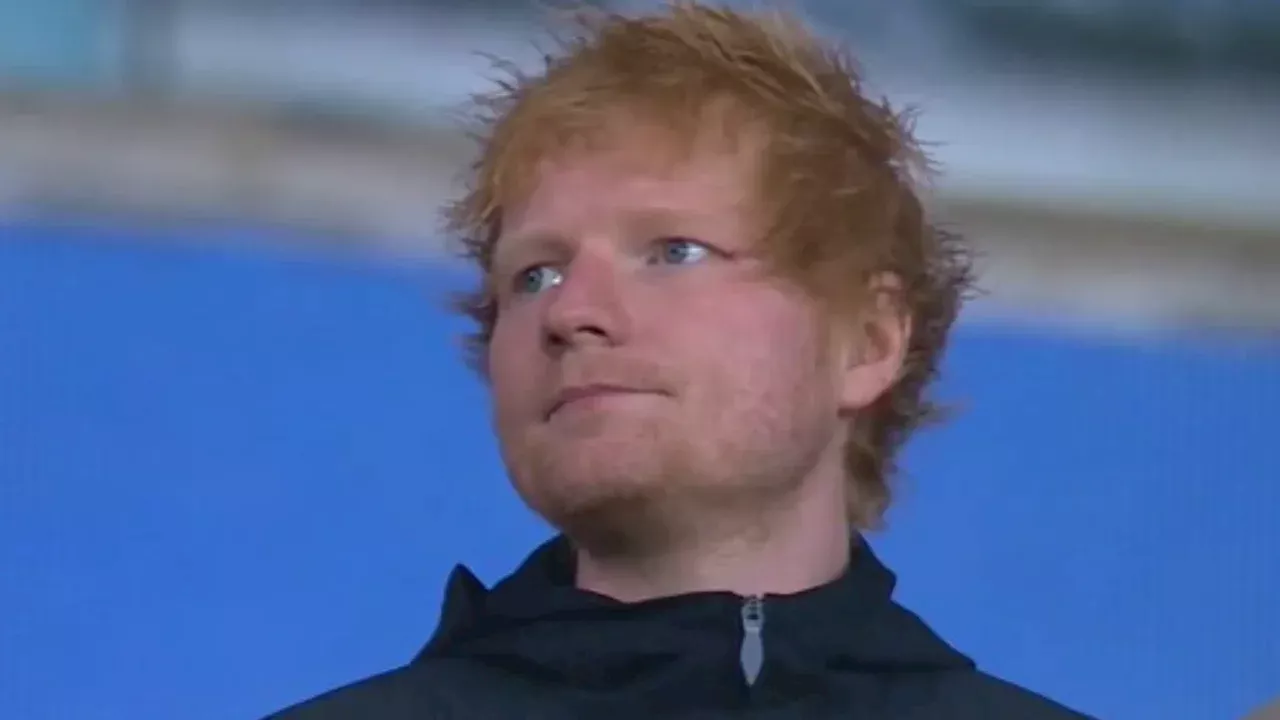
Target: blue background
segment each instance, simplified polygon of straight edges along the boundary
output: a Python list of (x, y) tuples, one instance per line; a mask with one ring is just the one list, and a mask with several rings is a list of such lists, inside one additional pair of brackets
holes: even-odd
[[(462, 278), (443, 270), (298, 258), (284, 251), (208, 250), (202, 234), (250, 247), (261, 238), (250, 231), (185, 229), (171, 233), (0, 225), (0, 718), (252, 718), (321, 690), (403, 663), (424, 643), (436, 620), (443, 578), (455, 562), (468, 563), (489, 581), (508, 571), (547, 532), (507, 490), (488, 430), (484, 390), (459, 364), (454, 339), (462, 325), (443, 311), (442, 293)], [(954, 424), (923, 436), (911, 447), (906, 485), (888, 531), (873, 540), (901, 576), (901, 598), (988, 669), (1105, 718), (1235, 719), (1280, 692), (1280, 475), (1273, 418), (1280, 403), (1280, 346), (1209, 337), (1130, 340), (970, 323), (960, 328), (942, 391), (967, 407)]]

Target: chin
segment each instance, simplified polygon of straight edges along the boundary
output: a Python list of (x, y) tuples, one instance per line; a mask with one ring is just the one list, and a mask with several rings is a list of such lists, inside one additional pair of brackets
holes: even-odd
[(627, 494), (652, 485), (659, 478), (669, 474), (665, 471), (684, 454), (683, 449), (633, 428), (628, 432), (608, 430), (588, 435), (561, 437), (548, 436), (529, 446), (523, 456), (529, 461), (523, 464), (531, 486), (544, 485), (548, 491), (581, 496)]
[(632, 556), (649, 554), (660, 550), (669, 543), (674, 534), (671, 524), (672, 518), (661, 493), (634, 487), (630, 488), (613, 488), (611, 493), (600, 492), (573, 498), (560, 498), (567, 501), (534, 508), (547, 522), (570, 538), (574, 543), (598, 556)]
[(658, 457), (654, 452), (642, 453), (633, 443), (630, 448), (609, 447), (595, 448), (567, 448), (522, 472), (512, 473), (512, 481), (519, 495), (531, 509), (571, 537), (575, 536), (574, 527), (612, 524), (630, 515), (644, 514), (644, 508), (675, 489), (669, 486), (674, 479), (665, 463), (654, 461)]
[(610, 505), (620, 502), (628, 502), (660, 492), (664, 479), (663, 474), (652, 467), (652, 463), (632, 463), (620, 462), (623, 458), (614, 457), (602, 462), (590, 462), (590, 458), (578, 456), (572, 462), (547, 465), (543, 470), (528, 478), (527, 491), (520, 493), (553, 513), (558, 507), (570, 512), (602, 505)]

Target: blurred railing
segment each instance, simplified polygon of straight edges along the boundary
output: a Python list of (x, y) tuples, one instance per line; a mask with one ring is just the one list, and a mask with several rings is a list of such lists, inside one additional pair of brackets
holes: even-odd
[[(1033, 309), (1131, 326), (1136, 323), (1280, 328), (1280, 187), (1272, 167), (1280, 152), (1280, 67), (1270, 49), (1279, 47), (1280, 13), (1268, 3), (1125, 1), (1023, 5), (915, 0), (891, 5), (824, 0), (804, 4), (811, 16), (853, 44), (876, 88), (924, 109), (920, 130), (945, 169), (932, 202), (982, 246), (993, 311)], [(537, 59), (531, 3), (495, 0), (458, 5), (436, 2), (232, 0), (0, 0), (0, 212), (11, 217), (119, 214), (152, 219), (232, 219), (314, 228), (317, 243), (406, 258), (434, 257), (440, 248), (435, 211), (471, 152), (458, 127), (456, 109), (484, 84), (487, 52), (527, 62)], [(1102, 38), (1121, 49), (1100, 61), (1088, 50)]]

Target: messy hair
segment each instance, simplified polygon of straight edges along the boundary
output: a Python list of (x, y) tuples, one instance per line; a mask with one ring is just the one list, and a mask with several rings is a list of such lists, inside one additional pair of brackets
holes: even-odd
[(890, 299), (913, 326), (903, 370), (892, 388), (852, 420), (844, 458), (850, 493), (849, 520), (860, 529), (878, 527), (889, 504), (899, 451), (916, 428), (939, 417), (942, 409), (925, 394), (937, 374), (948, 335), (972, 281), (971, 257), (964, 239), (930, 222), (920, 200), (921, 181), (931, 172), (930, 161), (913, 135), (912, 114), (868, 97), (853, 63), (843, 50), (819, 39), (794, 20), (777, 13), (759, 15), (677, 0), (654, 13), (634, 16), (599, 10), (575, 14), (535, 74), (505, 64), (493, 93), (480, 97), (475, 118), (481, 153), (468, 172), (466, 194), (446, 209), (447, 228), (463, 256), (481, 270), (481, 286), (459, 298), (456, 307), (476, 325), (466, 341), (470, 365), (485, 376), (487, 351), (498, 312), (489, 276), (504, 209), (528, 193), (538, 162), (600, 132), (621, 107), (659, 123), (676, 143), (690, 142), (699, 134), (711, 101), (727, 101), (741, 129), (758, 127), (762, 134), (755, 199), (762, 217), (761, 249), (778, 272), (797, 281), (835, 311), (856, 319), (887, 291), (875, 279), (892, 276)]

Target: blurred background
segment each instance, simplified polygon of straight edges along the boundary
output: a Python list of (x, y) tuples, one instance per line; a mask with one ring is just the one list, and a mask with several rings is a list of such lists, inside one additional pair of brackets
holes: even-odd
[[(461, 104), (492, 77), (484, 52), (526, 63), (538, 58), (535, 5), (521, 0), (0, 0), (0, 718), (249, 718), (408, 660), (434, 628), (444, 576), (459, 561), (494, 581), (548, 533), (508, 492), (489, 432), (483, 388), (460, 367), (454, 339), (463, 326), (443, 310), (446, 294), (473, 279), (443, 253), (436, 212), (472, 152), (459, 123)], [(902, 498), (875, 543), (901, 576), (901, 598), (988, 669), (1103, 718), (1236, 719), (1280, 694), (1280, 421), (1280, 73), (1280, 3), (1276, 0), (901, 0), (897, 2), (791, 1), (827, 33), (852, 44), (875, 91), (923, 110), (919, 130), (945, 171), (929, 197), (937, 213), (979, 245), (985, 290), (959, 327), (940, 393), (965, 411), (911, 446)]]

